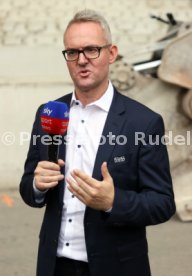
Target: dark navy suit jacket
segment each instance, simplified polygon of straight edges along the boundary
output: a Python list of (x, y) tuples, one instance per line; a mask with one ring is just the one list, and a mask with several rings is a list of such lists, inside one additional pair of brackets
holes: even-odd
[[(161, 116), (136, 101), (122, 95), (115, 90), (113, 101), (104, 127), (103, 134), (106, 138), (106, 143), (99, 146), (92, 176), (98, 180), (102, 180), (100, 167), (103, 161), (107, 161), (109, 171), (113, 179), (115, 187), (115, 196), (111, 214), (86, 207), (84, 218), (84, 227), (86, 244), (91, 276), (150, 276), (150, 271), (147, 251), (146, 226), (158, 224), (167, 221), (175, 212), (175, 205), (166, 146), (162, 142), (158, 143), (158, 138), (164, 136), (164, 125)], [(20, 185), (20, 192), (23, 199), (27, 204), (33, 207), (41, 207), (46, 206), (45, 213), (39, 237), (40, 237), (37, 270), (37, 276), (53, 276), (62, 214), (64, 187), (63, 181), (56, 187), (48, 191), (42, 204), (37, 204), (34, 197), (33, 184), (34, 171), (39, 160), (47, 160), (47, 146), (43, 145), (39, 138), (33, 146), (32, 138), (25, 166), (25, 170)], [(40, 123), (41, 106), (37, 112), (33, 128), (32, 135), (44, 135)], [(59, 146), (59, 157), (65, 160), (65, 145)], [(70, 105), (71, 93), (58, 100)], [(115, 143), (110, 143), (107, 137), (111, 133), (117, 138)], [(138, 137), (142, 137), (139, 133), (143, 133), (144, 140), (134, 141)], [(126, 143), (119, 135), (124, 135), (127, 139)]]

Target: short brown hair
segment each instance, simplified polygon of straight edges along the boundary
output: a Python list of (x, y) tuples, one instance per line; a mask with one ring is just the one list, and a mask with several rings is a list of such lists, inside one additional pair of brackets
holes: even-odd
[(84, 9), (84, 10), (77, 12), (74, 16), (69, 22), (66, 28), (64, 35), (65, 37), (65, 34), (68, 29), (71, 25), (75, 23), (86, 22), (94, 22), (100, 24), (100, 25), (102, 28), (104, 30), (107, 42), (107, 43), (111, 44), (112, 42), (112, 38), (110, 28), (105, 18), (99, 13), (93, 10), (89, 9)]

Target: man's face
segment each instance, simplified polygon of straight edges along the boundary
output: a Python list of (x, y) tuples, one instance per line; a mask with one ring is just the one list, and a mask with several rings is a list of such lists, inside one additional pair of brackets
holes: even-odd
[[(94, 89), (105, 89), (108, 82), (109, 64), (114, 62), (117, 54), (117, 48), (114, 46), (109, 46), (111, 47), (101, 49), (99, 58), (93, 59), (87, 59), (81, 52), (78, 60), (74, 61), (67, 62), (68, 69), (75, 86), (76, 90), (80, 92), (85, 92), (90, 91)], [(102, 46), (108, 44), (103, 30), (98, 23), (90, 22), (73, 23), (65, 33), (64, 42), (66, 49), (78, 49), (80, 50), (88, 46)]]

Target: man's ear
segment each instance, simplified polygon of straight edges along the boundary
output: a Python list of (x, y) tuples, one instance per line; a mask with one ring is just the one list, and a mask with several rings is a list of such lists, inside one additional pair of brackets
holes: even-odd
[(118, 47), (117, 46), (112, 44), (112, 45), (109, 50), (110, 51), (109, 64), (110, 64), (114, 63), (117, 57), (118, 53)]

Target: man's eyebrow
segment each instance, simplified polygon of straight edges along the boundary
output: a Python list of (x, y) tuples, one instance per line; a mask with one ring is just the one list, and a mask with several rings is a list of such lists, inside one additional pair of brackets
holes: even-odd
[(78, 48), (67, 48), (64, 50), (78, 50)]

